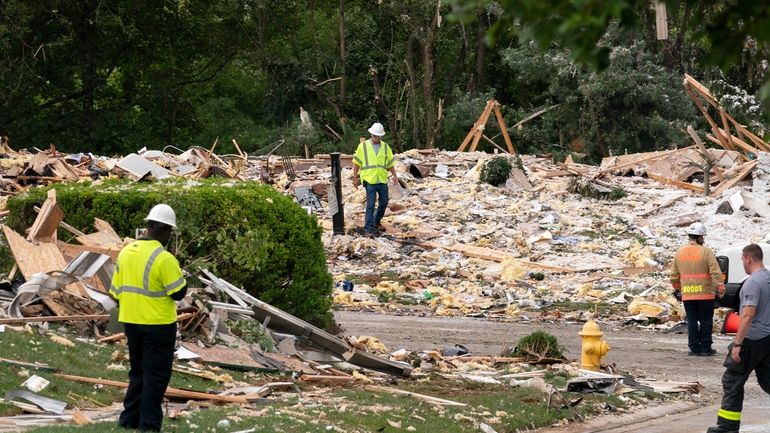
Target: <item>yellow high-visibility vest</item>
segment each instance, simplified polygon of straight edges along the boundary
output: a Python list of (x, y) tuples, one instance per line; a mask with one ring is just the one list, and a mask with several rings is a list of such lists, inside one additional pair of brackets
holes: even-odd
[(359, 144), (354, 156), (353, 162), (360, 167), (359, 175), (362, 182), (366, 182), (372, 184), (383, 183), (387, 183), (388, 179), (388, 170), (393, 167), (395, 161), (393, 153), (389, 145), (383, 141), (380, 141), (380, 147), (379, 152), (375, 153), (373, 145), (369, 139)]
[(160, 242), (153, 240), (137, 240), (124, 247), (119, 254), (112, 279), (110, 293), (120, 303), (119, 321), (124, 323), (154, 325), (170, 324), (176, 322), (176, 304), (170, 295), (184, 288), (186, 283), (177, 259), (170, 253), (164, 249)]

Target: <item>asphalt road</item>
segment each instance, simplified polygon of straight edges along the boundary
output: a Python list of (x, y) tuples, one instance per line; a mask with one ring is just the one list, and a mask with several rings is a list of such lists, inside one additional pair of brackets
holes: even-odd
[[(604, 432), (609, 433), (676, 433), (705, 431), (708, 426), (714, 423), (721, 393), (722, 360), (731, 337), (715, 335), (714, 347), (719, 353), (713, 357), (691, 357), (687, 355), (687, 337), (683, 334), (665, 333), (632, 327), (599, 323), (611, 348), (603, 362), (640, 378), (677, 381), (696, 381), (703, 385), (702, 404), (679, 403), (621, 417), (615, 416), (603, 417), (584, 424), (572, 425), (566, 429), (544, 430), (549, 433), (565, 432), (576, 433)], [(462, 344), (478, 355), (498, 355), (504, 347), (513, 346), (519, 338), (537, 330), (543, 330), (556, 336), (567, 351), (567, 358), (578, 359), (580, 352), (580, 331), (584, 323), (510, 323), (463, 317), (456, 318), (401, 316), (364, 312), (339, 311), (334, 314), (346, 335), (369, 335), (378, 337), (390, 349), (424, 350)], [(770, 432), (770, 420), (767, 416), (770, 400), (761, 390), (752, 376), (747, 385), (742, 432)]]

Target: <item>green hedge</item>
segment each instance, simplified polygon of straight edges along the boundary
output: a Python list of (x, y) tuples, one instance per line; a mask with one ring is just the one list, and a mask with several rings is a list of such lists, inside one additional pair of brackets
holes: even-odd
[[(57, 198), (67, 223), (87, 233), (93, 231), (93, 220), (97, 217), (109, 222), (119, 235), (133, 237), (136, 228), (145, 227), (143, 219), (154, 204), (167, 203), (176, 211), (179, 228), (168, 249), (179, 258), (182, 267), (192, 272), (204, 267), (262, 300), (320, 326), (331, 324), (331, 304), (332, 278), (328, 271), (321, 237), (322, 231), (316, 220), (290, 199), (268, 186), (252, 182), (235, 182), (225, 180), (145, 182), (139, 184), (120, 181), (110, 181), (97, 184), (85, 183), (56, 185)], [(9, 200), (8, 225), (21, 233), (33, 223), (35, 216), (33, 206), (43, 204), (48, 188), (37, 188)], [(66, 241), (72, 234), (60, 230), (59, 238)]]

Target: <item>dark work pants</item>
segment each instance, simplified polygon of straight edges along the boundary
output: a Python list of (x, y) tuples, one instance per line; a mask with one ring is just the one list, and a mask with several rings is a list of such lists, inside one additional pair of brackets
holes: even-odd
[[(367, 195), (366, 200), (365, 225), (365, 231), (369, 233), (373, 233), (376, 231), (376, 227), (380, 224), (388, 205), (389, 199), (388, 192), (388, 184), (376, 184), (364, 183)], [(377, 201), (377, 207), (375, 212), (375, 201)]]
[(707, 353), (711, 351), (712, 347), (712, 334), (713, 322), (714, 300), (694, 300), (683, 302), (686, 314), (688, 334), (688, 343), (690, 351), (694, 353)]
[(722, 377), (723, 397), (717, 420), (717, 424), (725, 431), (738, 431), (740, 426), (740, 418), (744, 397), (744, 385), (753, 370), (755, 372), (759, 385), (766, 393), (770, 394), (770, 336), (754, 341), (745, 339), (742, 343), (740, 354), (741, 362), (735, 363), (731, 356), (733, 346), (731, 343), (724, 364), (726, 368)]
[(118, 423), (122, 426), (130, 428), (137, 428), (141, 431), (160, 431), (163, 417), (162, 404), (163, 397), (172, 373), (172, 367), (176, 336), (176, 323), (165, 325), (140, 325), (127, 323), (124, 328), (127, 337), (130, 359), (129, 384), (124, 401), (124, 410), (121, 414)]

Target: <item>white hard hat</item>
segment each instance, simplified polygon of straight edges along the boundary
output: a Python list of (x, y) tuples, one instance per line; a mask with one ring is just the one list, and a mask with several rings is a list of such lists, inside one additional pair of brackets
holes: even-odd
[(697, 223), (692, 223), (687, 229), (687, 234), (690, 235), (701, 236), (705, 236), (706, 234), (706, 230), (705, 226), (701, 223), (699, 222), (695, 222)]
[(369, 133), (375, 136), (380, 137), (384, 136), (385, 132), (384, 128), (382, 124), (378, 122), (375, 122), (368, 130)]
[(170, 226), (176, 229), (176, 216), (174, 211), (169, 205), (165, 204), (158, 204), (153, 207), (150, 211), (148, 215), (145, 219), (145, 221), (154, 221), (162, 223)]

